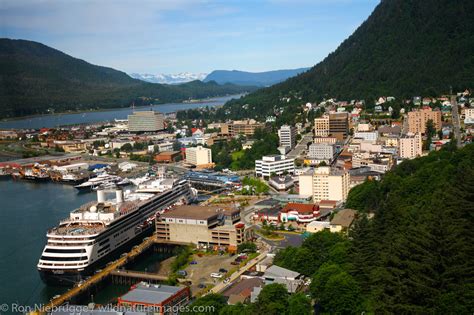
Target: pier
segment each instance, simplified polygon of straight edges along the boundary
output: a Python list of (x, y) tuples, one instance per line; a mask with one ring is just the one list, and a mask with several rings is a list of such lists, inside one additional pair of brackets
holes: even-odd
[(127, 253), (118, 259), (109, 263), (101, 270), (93, 275), (88, 279), (86, 281), (76, 285), (65, 293), (52, 300), (44, 307), (44, 311), (46, 312), (50, 309), (57, 307), (66, 303), (74, 303), (77, 299), (79, 297), (96, 288), (98, 284), (111, 277), (113, 281), (123, 284), (132, 284), (144, 281), (155, 283), (168, 280), (168, 277), (144, 272), (135, 271), (119, 270), (138, 256), (155, 244), (164, 245), (172, 245), (177, 246), (190, 245), (187, 243), (158, 240), (154, 234), (152, 237), (147, 238), (140, 244), (133, 247), (131, 251)]

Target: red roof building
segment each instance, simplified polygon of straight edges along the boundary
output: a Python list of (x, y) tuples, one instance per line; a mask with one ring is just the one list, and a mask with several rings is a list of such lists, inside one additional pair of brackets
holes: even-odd
[(319, 206), (314, 204), (289, 203), (280, 211), (280, 219), (282, 222), (295, 221), (299, 223), (308, 223), (313, 221), (320, 217)]

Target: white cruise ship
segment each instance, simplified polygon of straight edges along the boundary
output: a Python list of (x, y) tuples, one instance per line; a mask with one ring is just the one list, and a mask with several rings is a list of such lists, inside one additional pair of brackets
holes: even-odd
[[(175, 183), (172, 188), (159, 194), (143, 193), (131, 193), (124, 195), (122, 190), (111, 191), (97, 190), (98, 200), (86, 204), (71, 212), (69, 218), (61, 221), (58, 226), (51, 229), (47, 232), (47, 243), (39, 260), (37, 267), (43, 281), (49, 284), (58, 285), (71, 285), (79, 281), (107, 262), (114, 254), (118, 254), (140, 238), (150, 234), (154, 227), (154, 219), (157, 213), (177, 203), (186, 203), (195, 198), (189, 185), (185, 179)], [(107, 192), (115, 192), (116, 198), (111, 200), (105, 198)]]

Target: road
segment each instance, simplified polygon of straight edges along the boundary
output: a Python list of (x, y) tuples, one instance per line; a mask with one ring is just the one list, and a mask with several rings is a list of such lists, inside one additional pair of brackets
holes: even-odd
[(303, 151), (307, 149), (307, 144), (308, 142), (312, 142), (313, 136), (312, 132), (307, 134), (306, 133), (292, 151), (289, 152), (286, 156), (289, 158), (295, 158), (299, 157), (302, 153)]
[(455, 137), (456, 137), (457, 145), (458, 148), (462, 146), (462, 141), (460, 129), (460, 122), (458, 106), (456, 98), (456, 96), (451, 96), (452, 112), (452, 119)]

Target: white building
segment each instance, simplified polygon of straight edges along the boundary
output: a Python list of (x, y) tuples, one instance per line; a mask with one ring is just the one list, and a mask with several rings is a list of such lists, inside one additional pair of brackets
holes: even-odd
[(370, 141), (375, 142), (378, 138), (378, 132), (376, 131), (356, 131), (354, 134), (354, 138), (358, 138), (362, 139), (366, 141)]
[(416, 133), (418, 134), (410, 134), (402, 136), (399, 140), (399, 155), (401, 158), (412, 159), (422, 155), (422, 141), (420, 133)]
[(313, 202), (319, 202), (322, 200), (330, 200), (340, 202), (342, 202), (346, 200), (350, 187), (350, 175), (347, 171), (332, 169), (328, 166), (322, 166), (324, 167), (319, 167), (312, 172), (305, 173), (299, 176), (299, 193), (302, 195), (313, 195)]
[(336, 147), (334, 144), (322, 143), (314, 143), (309, 146), (309, 148), (308, 155), (309, 159), (316, 161), (318, 163), (323, 162), (323, 161), (329, 164), (333, 161), (335, 157), (337, 152)]
[(285, 147), (285, 146), (290, 148), (290, 150), (294, 148), (296, 144), (296, 135), (297, 131), (295, 127), (287, 125), (283, 125), (278, 131), (279, 140), (279, 144), (281, 147)]
[(464, 111), (464, 117), (465, 115), (464, 123), (467, 124), (474, 124), (474, 108), (465, 108)]
[(187, 148), (185, 152), (186, 156), (186, 162), (197, 166), (204, 165), (208, 165), (212, 163), (212, 153), (211, 149), (202, 147), (203, 146), (196, 146), (198, 147), (193, 147)]
[(138, 111), (128, 116), (128, 127), (129, 131), (134, 132), (148, 132), (160, 130), (164, 130), (164, 115), (161, 113), (153, 111)]
[(270, 177), (272, 173), (279, 175), (283, 174), (285, 171), (289, 173), (294, 173), (295, 168), (294, 163), (294, 159), (287, 158), (283, 155), (272, 155), (268, 156), (263, 156), (261, 160), (255, 160), (255, 171), (257, 176)]

